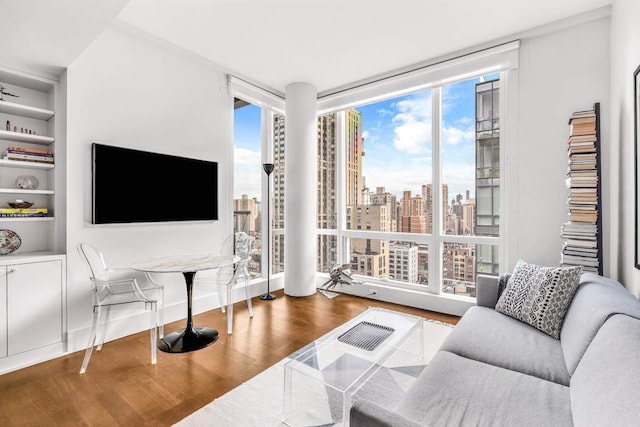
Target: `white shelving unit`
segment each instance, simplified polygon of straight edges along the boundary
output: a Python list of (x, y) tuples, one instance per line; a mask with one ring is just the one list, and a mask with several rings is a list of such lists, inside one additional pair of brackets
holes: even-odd
[[(0, 207), (9, 207), (8, 203), (17, 199), (33, 202), (33, 208), (47, 207), (48, 212), (46, 217), (0, 217), (0, 229), (11, 229), (21, 237), (21, 245), (15, 254), (26, 255), (30, 253), (55, 253), (61, 250), (62, 227), (55, 221), (56, 206), (62, 201), (56, 201), (56, 181), (60, 181), (57, 168), (56, 113), (56, 98), (59, 91), (59, 82), (0, 67), (0, 83), (8, 92), (18, 97), (4, 95), (0, 101)], [(55, 164), (16, 160), (3, 159), (6, 149), (13, 146), (29, 149), (48, 150), (54, 153)], [(39, 182), (38, 188), (32, 190), (17, 188), (16, 181), (20, 175), (34, 176)]]
[[(22, 243), (15, 252), (0, 256), (0, 374), (62, 355), (66, 350), (66, 254), (64, 206), (65, 185), (64, 162), (64, 126), (55, 126), (65, 120), (64, 84), (59, 82), (0, 66), (0, 84), (10, 93), (19, 97), (4, 96), (0, 103), (0, 207), (9, 207), (8, 203), (20, 199), (33, 202), (33, 208), (47, 207), (47, 217), (0, 217), (0, 229), (15, 231)], [(54, 163), (2, 159), (8, 148), (13, 146), (38, 151), (47, 150), (53, 153)], [(39, 183), (35, 189), (18, 188), (18, 178), (25, 175), (35, 177)]]

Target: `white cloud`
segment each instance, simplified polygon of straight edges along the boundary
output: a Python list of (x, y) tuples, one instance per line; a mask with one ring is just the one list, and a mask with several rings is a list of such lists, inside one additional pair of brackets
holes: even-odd
[(431, 142), (431, 97), (430, 93), (416, 95), (395, 103), (394, 106), (398, 112), (391, 121), (396, 125), (394, 129), (394, 145), (398, 151), (410, 154), (425, 153)]
[(363, 164), (363, 174), (366, 179), (366, 183), (371, 191), (375, 191), (376, 187), (385, 187), (386, 191), (400, 197), (402, 196), (402, 192), (408, 190), (415, 194), (419, 192), (422, 185), (431, 182), (431, 156), (422, 156), (406, 161), (391, 158), (366, 162)]
[(450, 144), (455, 145), (461, 142), (474, 142), (474, 129), (472, 128), (463, 129), (454, 127), (444, 127), (442, 130), (442, 139), (445, 144)]
[(253, 150), (236, 146), (234, 146), (234, 162), (237, 164), (254, 164), (261, 165), (261, 156), (260, 151)]
[(262, 169), (261, 164), (261, 155), (259, 151), (234, 146), (234, 198), (239, 198), (242, 194), (246, 194), (251, 198), (256, 197), (260, 200), (261, 178)]

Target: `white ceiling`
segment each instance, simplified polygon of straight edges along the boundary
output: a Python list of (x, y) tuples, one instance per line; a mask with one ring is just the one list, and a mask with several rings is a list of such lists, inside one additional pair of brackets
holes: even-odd
[(0, 30), (0, 64), (9, 63), (51, 73), (67, 67), (114, 18), (203, 57), (235, 75), (284, 93), (286, 84), (294, 82), (308, 82), (323, 92), (477, 45), (610, 4), (612, 0), (394, 0), (130, 0), (0, 0), (3, 21)]

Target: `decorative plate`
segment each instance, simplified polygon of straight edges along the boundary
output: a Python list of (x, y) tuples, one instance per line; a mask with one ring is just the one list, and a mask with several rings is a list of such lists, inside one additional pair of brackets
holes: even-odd
[(6, 229), (2, 229), (0, 232), (0, 255), (4, 255), (12, 253), (18, 249), (21, 244), (21, 240), (17, 233), (11, 230)]

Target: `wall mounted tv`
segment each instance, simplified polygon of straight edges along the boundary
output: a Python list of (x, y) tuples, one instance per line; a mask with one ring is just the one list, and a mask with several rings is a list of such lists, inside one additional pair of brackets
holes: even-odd
[(216, 162), (156, 153), (94, 143), (92, 147), (92, 224), (156, 222), (214, 220), (218, 220), (218, 166)]

